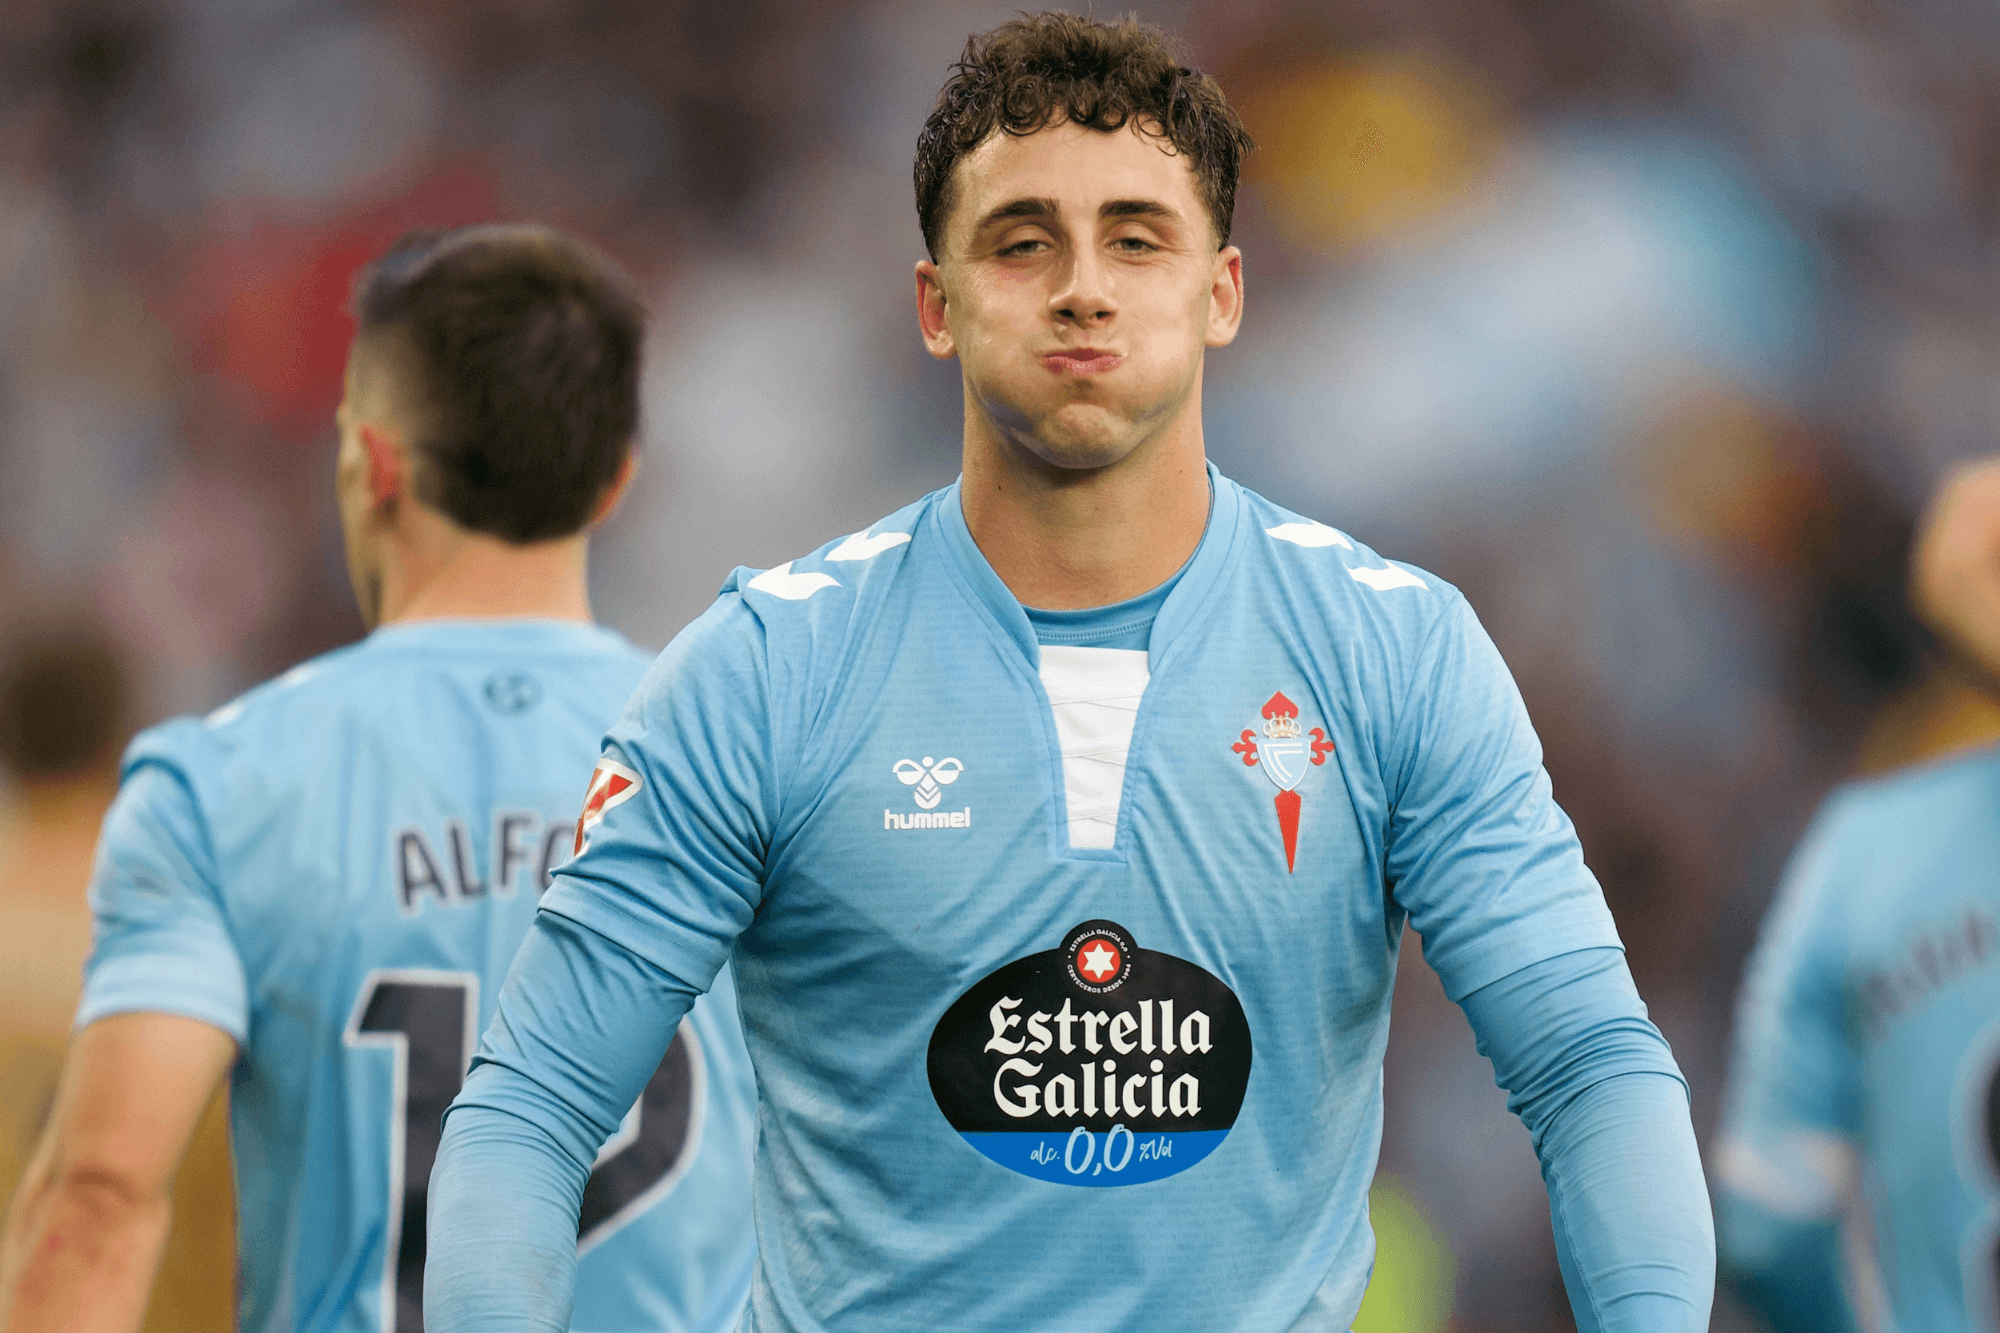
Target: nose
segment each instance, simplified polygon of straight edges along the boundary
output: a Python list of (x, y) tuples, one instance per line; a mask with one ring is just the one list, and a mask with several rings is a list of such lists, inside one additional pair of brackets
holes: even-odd
[(1049, 312), (1055, 320), (1082, 328), (1099, 328), (1108, 323), (1117, 312), (1109, 267), (1095, 245), (1085, 242), (1068, 248), (1067, 262), (1059, 269), (1056, 283), (1049, 300)]

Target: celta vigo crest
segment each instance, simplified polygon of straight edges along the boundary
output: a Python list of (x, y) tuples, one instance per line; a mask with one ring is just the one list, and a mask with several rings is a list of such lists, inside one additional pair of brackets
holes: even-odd
[(906, 759), (897, 762), (893, 767), (894, 774), (904, 785), (914, 787), (913, 800), (918, 807), (925, 810), (936, 809), (942, 798), (942, 787), (952, 784), (961, 776), (965, 766), (958, 759), (950, 757), (934, 761), (931, 756), (926, 756), (919, 762)]
[(1286, 855), (1288, 872), (1294, 870), (1301, 803), (1297, 788), (1312, 767), (1322, 765), (1335, 747), (1323, 728), (1315, 727), (1304, 733), (1298, 718), (1298, 707), (1281, 692), (1276, 693), (1262, 706), (1263, 736), (1261, 743), (1252, 729), (1245, 728), (1230, 749), (1240, 755), (1245, 766), (1260, 766), (1276, 787), (1275, 805)]

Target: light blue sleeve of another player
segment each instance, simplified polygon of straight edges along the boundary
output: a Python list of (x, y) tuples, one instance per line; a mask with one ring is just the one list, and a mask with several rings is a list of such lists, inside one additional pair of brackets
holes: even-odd
[(93, 914), (93, 939), (76, 1026), (124, 1012), (166, 1012), (210, 1023), (242, 1044), (248, 1033), (247, 985), (241, 958), (227, 923), (219, 889), (219, 876), (200, 809), (183, 775), (162, 763), (143, 760), (131, 766), (105, 820), (88, 895)]
[(1413, 678), (1396, 708), (1391, 742), (1382, 762), (1389, 812), (1385, 861), (1391, 891), (1423, 938), (1424, 955), (1454, 1000), (1535, 962), (1583, 948), (1622, 946), (1598, 885), (1587, 869), (1571, 823), (1554, 801), (1540, 746), (1511, 675), (1468, 605), (1455, 592), (1428, 632)]
[(1839, 1333), (1859, 1327), (1845, 1282), (1839, 1230), (1856, 1171), (1861, 1115), (1859, 1062), (1847, 1021), (1843, 960), (1830, 917), (1842, 863), (1839, 847), (1840, 797), (1826, 807), (1797, 850), (1750, 959), (1741, 993), (1719, 1152), (1718, 1226), (1724, 1274), (1740, 1297), (1785, 1333)]
[(726, 597), (668, 645), (607, 739), (603, 756), (627, 784), (612, 792), (602, 765), (586, 803), (587, 849), (556, 878), (513, 965), (468, 1079), (449, 1111), (432, 1178), (425, 1290), (425, 1326), (433, 1332), (567, 1329), (574, 1281), (576, 1226), (581, 1194), (596, 1154), (651, 1076), (697, 993), (707, 990), (762, 898), (762, 859), (770, 837), (772, 731), (760, 625), (738, 597)]
[(1579, 1333), (1696, 1333), (1709, 1327), (1715, 1268), (1715, 1247), (1708, 1200), (1684, 1082), (1664, 1040), (1647, 1017), (1619, 949), (1592, 948), (1543, 960), (1465, 996), (1463, 1007), (1514, 1111), (1528, 1128), (1547, 1184), (1559, 1261)]

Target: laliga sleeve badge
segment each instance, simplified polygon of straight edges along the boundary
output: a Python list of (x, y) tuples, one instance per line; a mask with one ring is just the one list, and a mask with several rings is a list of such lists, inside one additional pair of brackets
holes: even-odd
[(1241, 756), (1244, 766), (1261, 766), (1264, 773), (1278, 789), (1274, 800), (1289, 873), (1294, 871), (1302, 800), (1297, 789), (1312, 767), (1323, 765), (1335, 747), (1323, 728), (1315, 727), (1303, 734), (1296, 705), (1281, 692), (1277, 692), (1263, 705), (1263, 738), (1260, 742), (1254, 730), (1245, 728), (1230, 749)]
[(588, 831), (602, 822), (609, 810), (633, 797), (642, 785), (640, 776), (630, 768), (607, 758), (601, 758), (592, 773), (576, 828), (572, 857), (580, 855), (588, 844)]
[(986, 976), (952, 1004), (934, 1030), (927, 1057), (929, 1081), (940, 1111), (971, 1147), (1000, 1166), (1044, 1182), (1090, 1187), (1131, 1185), (1165, 1178), (1196, 1165), (1217, 1148), (1235, 1123), (1246, 1093), (1253, 1052), (1247, 1019), (1238, 998), (1220, 978), (1186, 959), (1138, 947), (1129, 932), (1114, 922), (1094, 919), (1069, 930), (1060, 947), (1017, 959)]

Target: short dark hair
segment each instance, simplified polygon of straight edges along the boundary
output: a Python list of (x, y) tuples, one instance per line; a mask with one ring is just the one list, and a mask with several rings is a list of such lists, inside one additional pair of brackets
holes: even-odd
[(939, 254), (944, 222), (952, 204), (952, 175), (958, 161), (996, 131), (1023, 137), (1062, 119), (1100, 131), (1116, 131), (1133, 120), (1187, 158), (1212, 221), (1218, 246), (1229, 240), (1241, 160), (1255, 145), (1212, 77), (1182, 65), (1171, 37), (1131, 15), (1112, 24), (1057, 11), (1024, 16), (970, 38), (920, 135), (914, 170), (919, 223), (932, 260)]
[(465, 527), (523, 544), (570, 535), (584, 526), (625, 459), (637, 432), (645, 311), (629, 276), (597, 249), (552, 229), (533, 225), (483, 225), (455, 230), (412, 232), (357, 275), (352, 305), (361, 341), (391, 333), (401, 340), (395, 376), (414, 412), (415, 494)]

